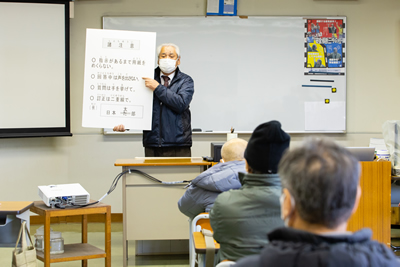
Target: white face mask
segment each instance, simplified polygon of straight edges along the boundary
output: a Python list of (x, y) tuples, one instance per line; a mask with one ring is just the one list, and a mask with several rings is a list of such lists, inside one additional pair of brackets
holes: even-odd
[(167, 59), (159, 59), (159, 66), (162, 72), (166, 74), (169, 74), (173, 72), (176, 68), (176, 64), (177, 60), (172, 60), (174, 59), (165, 58)]

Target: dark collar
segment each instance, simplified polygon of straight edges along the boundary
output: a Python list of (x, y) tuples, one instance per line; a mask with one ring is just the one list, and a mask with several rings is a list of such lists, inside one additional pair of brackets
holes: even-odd
[(239, 181), (240, 181), (242, 185), (259, 186), (281, 186), (281, 182), (278, 174), (261, 174), (245, 173), (239, 172)]
[[(158, 81), (159, 83), (160, 81), (160, 76), (161, 70), (158, 66), (155, 70), (155, 74), (154, 79)], [(179, 69), (179, 67), (177, 67), (175, 71), (175, 75), (173, 79), (170, 84), (171, 84), (176, 80), (178, 79), (181, 73)]]
[(324, 235), (318, 235), (308, 232), (287, 227), (283, 227), (277, 229), (273, 231), (268, 234), (268, 238), (271, 242), (275, 241), (292, 242), (307, 243), (317, 245), (323, 243), (327, 243), (331, 244), (338, 243), (359, 243), (367, 241), (371, 239), (372, 233), (370, 229), (366, 228), (360, 230), (352, 234)]

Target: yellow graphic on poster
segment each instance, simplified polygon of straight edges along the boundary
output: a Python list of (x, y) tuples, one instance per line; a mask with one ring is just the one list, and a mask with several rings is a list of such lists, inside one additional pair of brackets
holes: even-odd
[(311, 43), (308, 43), (307, 54), (307, 67), (310, 68), (324, 68), (326, 67), (325, 54), (325, 49), (322, 45), (315, 42)]

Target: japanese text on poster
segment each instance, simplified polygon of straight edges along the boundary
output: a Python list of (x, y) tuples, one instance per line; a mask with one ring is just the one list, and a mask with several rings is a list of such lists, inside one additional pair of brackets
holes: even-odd
[(108, 128), (112, 128), (117, 125), (124, 124), (126, 128), (138, 130), (151, 130), (152, 113), (153, 93), (150, 89), (146, 88), (142, 77), (154, 78), (154, 73), (155, 53), (156, 33), (127, 31), (87, 29), (86, 36), (85, 71), (84, 79), (83, 112), (82, 127)]
[(324, 19), (305, 19), (305, 67), (304, 71), (305, 75), (345, 75), (345, 69), (346, 31), (344, 19)]

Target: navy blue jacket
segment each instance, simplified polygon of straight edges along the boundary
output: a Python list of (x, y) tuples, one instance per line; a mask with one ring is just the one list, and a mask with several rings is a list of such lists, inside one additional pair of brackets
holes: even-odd
[(151, 131), (143, 131), (143, 147), (151, 147), (192, 146), (191, 113), (190, 115), (189, 105), (192, 99), (194, 92), (194, 83), (191, 77), (181, 72), (177, 67), (174, 78), (170, 82), (168, 88), (162, 85), (160, 79), (160, 69), (158, 66), (155, 70), (155, 74), (154, 79), (160, 83), (154, 91), (153, 98), (153, 106), (152, 129)]

